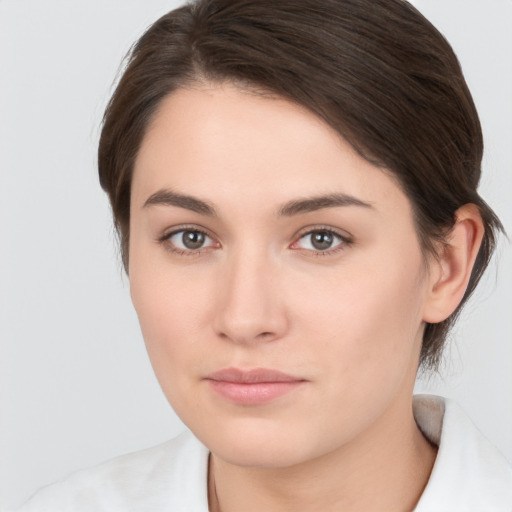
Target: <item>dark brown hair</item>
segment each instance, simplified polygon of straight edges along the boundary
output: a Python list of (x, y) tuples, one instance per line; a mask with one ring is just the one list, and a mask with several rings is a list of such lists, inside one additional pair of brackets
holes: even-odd
[(134, 162), (146, 130), (162, 99), (173, 91), (193, 83), (231, 81), (242, 87), (267, 91), (306, 106), (333, 127), (366, 159), (392, 173), (412, 203), (419, 238), (425, 252), (432, 252), (454, 224), (456, 210), (464, 204), (473, 203), (478, 206), (485, 226), (485, 233), (466, 293), (456, 312), (444, 322), (426, 325), (420, 362), (424, 368), (436, 368), (446, 336), (462, 306), (474, 289), (487, 265), (495, 245), (495, 231), (502, 229), (500, 221), (477, 193), (483, 149), (482, 133), (477, 113), (455, 54), (443, 36), (411, 5), (402, 0), (198, 0), (168, 13), (153, 24), (133, 47), (128, 57), (126, 68), (106, 109), (99, 147), (99, 174), (102, 187), (109, 195), (115, 222), (120, 238), (123, 263), (127, 270), (130, 214), (130, 189)]

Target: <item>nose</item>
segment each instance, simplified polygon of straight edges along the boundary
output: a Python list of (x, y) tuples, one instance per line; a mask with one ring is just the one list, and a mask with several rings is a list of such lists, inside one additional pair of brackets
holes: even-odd
[(275, 341), (284, 336), (288, 328), (288, 319), (285, 308), (279, 268), (271, 259), (262, 255), (257, 255), (253, 252), (244, 256), (240, 253), (226, 261), (224, 269), (219, 273), (219, 285), (213, 326), (217, 335), (221, 337), (236, 343), (251, 343)]

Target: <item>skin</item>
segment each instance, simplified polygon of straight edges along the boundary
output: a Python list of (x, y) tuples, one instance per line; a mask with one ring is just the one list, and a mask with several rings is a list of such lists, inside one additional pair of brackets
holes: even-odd
[[(195, 435), (210, 449), (209, 496), (211, 511), (413, 510), (428, 480), (437, 450), (421, 435), (412, 415), (412, 396), (425, 321), (441, 321), (455, 309), (463, 293), (483, 233), (477, 210), (470, 204), (457, 212), (458, 220), (438, 258), (426, 258), (420, 248), (408, 198), (390, 176), (361, 158), (339, 135), (305, 108), (280, 98), (258, 95), (227, 84), (205, 84), (175, 92), (163, 101), (145, 136), (136, 161), (132, 186), (129, 264), (131, 294), (155, 373), (169, 402)], [(237, 405), (214, 392), (206, 376), (225, 367), (275, 369), (304, 380), (288, 394), (260, 405)], [(278, 214), (289, 202), (336, 193), (348, 196), (368, 205), (346, 204)], [(214, 216), (190, 209), (190, 202), (168, 201), (163, 191), (197, 198), (216, 210)], [(199, 252), (183, 246), (181, 229), (207, 233)], [(312, 244), (311, 231), (333, 230), (331, 248), (321, 251)]]

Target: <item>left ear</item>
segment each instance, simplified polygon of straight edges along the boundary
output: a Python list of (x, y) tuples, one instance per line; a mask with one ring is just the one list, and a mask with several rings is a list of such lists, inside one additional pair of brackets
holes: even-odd
[(423, 314), (423, 320), (428, 323), (438, 323), (449, 317), (455, 310), (464, 296), (482, 240), (484, 233), (484, 225), (478, 207), (473, 204), (466, 204), (456, 211), (456, 220), (452, 229), (448, 234), (437, 258), (432, 258), (430, 266), (429, 286)]

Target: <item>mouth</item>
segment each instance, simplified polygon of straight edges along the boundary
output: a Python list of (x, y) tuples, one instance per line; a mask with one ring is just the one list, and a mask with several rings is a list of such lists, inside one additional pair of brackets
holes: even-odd
[(276, 370), (261, 368), (257, 368), (249, 370), (243, 370), (235, 368), (226, 368), (208, 375), (205, 379), (216, 394), (233, 403), (241, 405), (255, 405), (264, 404), (272, 401), (295, 390), (307, 381), (300, 377), (292, 376)]

